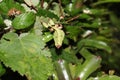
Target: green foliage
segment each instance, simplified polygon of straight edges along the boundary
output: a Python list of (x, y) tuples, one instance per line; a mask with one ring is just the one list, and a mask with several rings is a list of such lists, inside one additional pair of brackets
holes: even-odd
[(105, 76), (93, 78), (89, 78), (88, 80), (93, 80), (97, 79), (102, 80), (114, 80), (112, 79), (117, 80), (119, 80), (120, 78), (120, 77), (113, 75), (105, 75)]
[(102, 58), (94, 56), (86, 60), (83, 64), (84, 65), (78, 65), (76, 71), (76, 79), (80, 78), (82, 80), (86, 80), (87, 77), (94, 71), (99, 67), (100, 67), (101, 59)]
[(99, 1), (95, 3), (94, 4), (94, 5), (98, 5), (106, 3), (116, 3), (120, 2), (120, 0), (101, 0), (103, 1)]
[(50, 33), (46, 32), (43, 36), (43, 41), (48, 42), (53, 39), (53, 35)]
[(82, 9), (82, 0), (74, 0), (72, 3), (67, 5), (65, 10), (71, 15), (74, 16), (72, 15), (77, 15)]
[(55, 18), (58, 19), (58, 16), (51, 12), (50, 11), (39, 8), (37, 14), (38, 16), (42, 16), (51, 18)]
[(35, 36), (34, 34), (29, 34), (22, 36), (22, 33), (19, 38), (17, 35), (18, 34), (13, 33), (10, 33), (6, 34), (2, 37), (0, 47), (0, 57), (1, 61), (3, 61), (6, 66), (11, 67), (13, 71), (17, 71), (22, 75), (26, 75), (29, 80), (46, 80), (49, 75), (51, 75), (53, 69), (52, 65), (51, 60), (49, 57), (50, 53), (48, 50), (44, 49), (45, 44), (41, 39), (39, 36)]
[(1, 27), (4, 23), (2, 16), (0, 14), (0, 25)]
[(78, 43), (78, 47), (80, 50), (83, 46), (90, 47), (94, 47), (100, 49), (106, 50), (107, 52), (111, 53), (111, 48), (105, 43), (101, 41), (94, 40), (88, 39), (84, 39), (79, 42)]
[[(69, 34), (68, 33), (67, 37), (74, 40), (75, 42), (78, 36), (79, 38), (79, 34), (83, 31), (81, 30), (80, 30), (79, 26), (65, 26), (65, 27)], [(73, 27), (74, 27), (74, 28), (73, 29)]]
[[(95, 79), (104, 80), (119, 80), (119, 77), (116, 75), (107, 74), (107, 72), (111, 69), (115, 70), (115, 74), (120, 74), (119, 64), (118, 64), (120, 56), (119, 51), (120, 53), (119, 47), (118, 49), (120, 43), (119, 38), (120, 26), (119, 19), (120, 15), (116, 9), (119, 9), (118, 6), (114, 9), (114, 4), (119, 4), (120, 0), (75, 0), (30, 0), (1, 0), (0, 3), (0, 64), (0, 78), (6, 74), (9, 68), (14, 72), (18, 72), (21, 77), (24, 76), (29, 80), (97, 80)], [(99, 75), (102, 71), (106, 74)]]
[(1, 76), (6, 73), (4, 72), (7, 70), (4, 69), (2, 64), (0, 64), (0, 76)]
[(21, 29), (24, 29), (29, 27), (34, 23), (35, 19), (35, 14), (32, 12), (25, 12), (27, 13), (23, 13), (18, 16), (15, 18), (14, 19), (12, 23), (14, 29), (19, 29), (17, 30)]

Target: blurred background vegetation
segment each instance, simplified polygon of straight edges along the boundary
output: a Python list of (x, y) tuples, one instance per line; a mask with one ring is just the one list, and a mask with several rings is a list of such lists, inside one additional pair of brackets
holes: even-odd
[[(88, 16), (92, 16), (93, 19), (86, 18), (88, 19), (88, 22), (87, 21), (83, 19), (82, 21), (86, 23), (91, 23), (96, 24), (96, 25), (90, 25), (94, 28), (92, 28), (86, 25), (87, 29), (92, 30), (94, 31), (93, 35), (90, 36), (90, 37), (100, 40), (107, 42), (112, 48), (112, 52), (113, 53), (109, 54), (98, 52), (99, 54), (94, 53), (97, 55), (103, 56), (101, 57), (103, 58), (102, 65), (102, 70), (106, 72), (107, 74), (109, 71), (110, 70), (115, 70), (115, 74), (120, 75), (120, 67), (119, 69), (120, 65), (119, 63), (120, 55), (120, 34), (119, 36), (120, 30), (120, 11), (119, 13), (120, 5), (120, 1), (118, 0), (114, 1), (116, 0), (84, 0), (82, 7), (83, 7), (87, 8), (93, 11), (93, 14)], [(102, 25), (98, 26), (97, 23), (98, 25), (100, 23)]]
[[(119, 62), (120, 56), (120, 34), (119, 36), (120, 30), (120, 11), (119, 13), (120, 5), (120, 1), (118, 0), (75, 0), (69, 1), (71, 0), (65, 1), (67, 0), (61, 0), (63, 8), (64, 7), (65, 7), (65, 11), (74, 19), (68, 20), (69, 24), (72, 25), (69, 27), (65, 27), (66, 30), (71, 31), (71, 35), (68, 35), (66, 36), (73, 40), (75, 43), (81, 39), (84, 38), (96, 39), (99, 40), (104, 41), (109, 44), (109, 45), (112, 49), (112, 53), (108, 54), (109, 53), (104, 53), (99, 50), (91, 50), (95, 55), (99, 55), (102, 56), (102, 64), (101, 71), (106, 71), (104, 72), (109, 73), (109, 70), (115, 70), (115, 74), (120, 75), (120, 66)], [(84, 34), (87, 30), (94, 31), (89, 35), (84, 37), (83, 35), (78, 35), (80, 34)], [(71, 6), (70, 2), (73, 2), (73, 9)], [(81, 26), (80, 28), (82, 29), (78, 30), (77, 27), (77, 26)], [(73, 26), (74, 24), (74, 29), (72, 28), (70, 29), (71, 26)], [(79, 14), (79, 18), (78, 16)], [(76, 29), (75, 27), (76, 25)], [(72, 43), (71, 41), (70, 43)]]

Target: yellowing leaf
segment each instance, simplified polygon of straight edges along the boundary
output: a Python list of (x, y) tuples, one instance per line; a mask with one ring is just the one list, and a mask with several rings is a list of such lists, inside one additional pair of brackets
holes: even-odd
[(55, 25), (54, 21), (51, 19), (50, 18), (48, 25), (51, 26)]
[(55, 42), (55, 46), (58, 48), (60, 48), (62, 44), (64, 38), (65, 32), (64, 34), (63, 30), (57, 29), (55, 29), (54, 36), (53, 37)]
[(42, 25), (47, 28), (50, 26), (46, 23), (44, 22), (43, 22), (42, 21)]

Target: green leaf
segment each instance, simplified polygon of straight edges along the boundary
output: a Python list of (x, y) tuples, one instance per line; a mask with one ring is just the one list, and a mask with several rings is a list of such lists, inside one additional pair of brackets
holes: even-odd
[(85, 13), (81, 13), (83, 14), (80, 14), (80, 19), (88, 19), (88, 21), (91, 17), (91, 16)]
[(61, 3), (65, 5), (69, 4), (70, 2), (70, 0), (61, 0)]
[(94, 20), (92, 23), (82, 23), (83, 27), (94, 29), (99, 28), (101, 24), (101, 20), (99, 19)]
[(85, 59), (89, 59), (94, 56), (94, 55), (87, 50), (88, 49), (83, 48), (79, 51), (80, 53)]
[(7, 14), (8, 10), (9, 10), (7, 4), (3, 1), (1, 2), (0, 3), (0, 13)]
[(53, 39), (53, 35), (51, 33), (47, 32), (43, 35), (43, 41), (48, 42)]
[(87, 80), (97, 80), (95, 79), (100, 80), (120, 80), (120, 77), (119, 77), (115, 75), (103, 75), (102, 77), (90, 78)]
[(40, 21), (42, 19), (38, 16), (36, 16), (36, 20), (35, 21), (34, 26), (31, 31), (33, 33), (36, 35), (42, 36), (40, 35), (44, 34), (42, 33), (43, 27)]
[(80, 27), (78, 26), (66, 26), (65, 28), (67, 31), (68, 32), (67, 37), (69, 37), (69, 38), (74, 40), (75, 42), (78, 36), (81, 32)]
[(113, 25), (117, 26), (117, 27), (120, 31), (120, 26), (119, 28), (120, 25), (120, 21), (119, 23), (120, 19), (116, 14), (117, 13), (111, 13), (110, 16), (110, 20)]
[(98, 78), (101, 80), (120, 80), (120, 77), (113, 75), (109, 75), (111, 76), (105, 76)]
[(66, 9), (66, 13), (67, 11), (70, 15), (74, 16), (77, 15), (81, 10), (82, 12), (82, 1), (80, 0), (74, 0), (74, 2), (67, 5), (66, 6), (65, 11)]
[(21, 75), (25, 75), (28, 79), (29, 80), (47, 80), (48, 77), (52, 74), (53, 68), (53, 67), (50, 56), (48, 55), (50, 55), (50, 51), (46, 49), (44, 49), (45, 44), (40, 36), (39, 36), (32, 34), (28, 34), (24, 36), (18, 37), (18, 35), (14, 33), (8, 33), (4, 35), (1, 40), (0, 47), (0, 59), (5, 65), (9, 67), (14, 71), (18, 71)]
[(76, 75), (75, 79), (78, 80), (86, 80), (89, 75), (93, 72), (99, 67), (100, 67), (101, 59), (100, 57), (94, 56), (89, 59), (85, 60), (85, 61), (82, 65), (78, 65), (76, 69)]
[(63, 30), (57, 29), (56, 28), (53, 36), (55, 42), (55, 46), (58, 48), (59, 48), (63, 45), (62, 44), (64, 38), (65, 32), (64, 34)]
[(95, 47), (96, 48), (105, 50), (109, 53), (113, 52), (112, 51), (111, 49), (105, 42), (96, 40), (88, 39), (84, 39), (80, 41), (79, 40), (77, 47), (78, 45), (79, 50), (80, 49), (85, 46), (88, 47)]
[(51, 12), (47, 10), (40, 8), (39, 7), (37, 14), (38, 16), (42, 16), (52, 18), (54, 18), (58, 20), (59, 19), (58, 16)]
[(0, 28), (1, 26), (1, 25), (5, 24), (4, 23), (2, 16), (0, 14)]
[[(99, 34), (104, 35), (104, 37), (110, 37), (114, 34), (111, 33), (113, 29), (112, 29), (108, 27), (104, 27), (103, 29), (102, 27), (100, 31), (99, 29)], [(107, 35), (106, 36), (106, 34), (107, 34)]]
[(21, 14), (14, 19), (12, 23), (14, 29), (19, 29), (17, 30), (21, 29), (24, 29), (30, 27), (35, 21), (36, 16), (35, 15), (33, 12), (28, 12)]
[(0, 77), (4, 74), (5, 74), (6, 71), (2, 64), (0, 62)]
[(101, 1), (97, 1), (96, 3), (93, 3), (94, 6), (106, 3), (119, 3), (120, 1), (120, 0), (99, 0)]
[[(73, 52), (71, 48), (67, 48), (63, 50), (59, 57), (61, 58), (59, 59), (64, 59), (66, 61), (70, 63), (74, 63), (77, 64), (79, 60), (75, 55), (74, 50)], [(68, 49), (70, 51), (65, 50)]]

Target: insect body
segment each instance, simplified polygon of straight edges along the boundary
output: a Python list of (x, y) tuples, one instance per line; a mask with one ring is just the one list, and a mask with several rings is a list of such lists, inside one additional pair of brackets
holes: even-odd
[(13, 16), (21, 14), (21, 11), (14, 8), (10, 9), (8, 12), (8, 16)]

